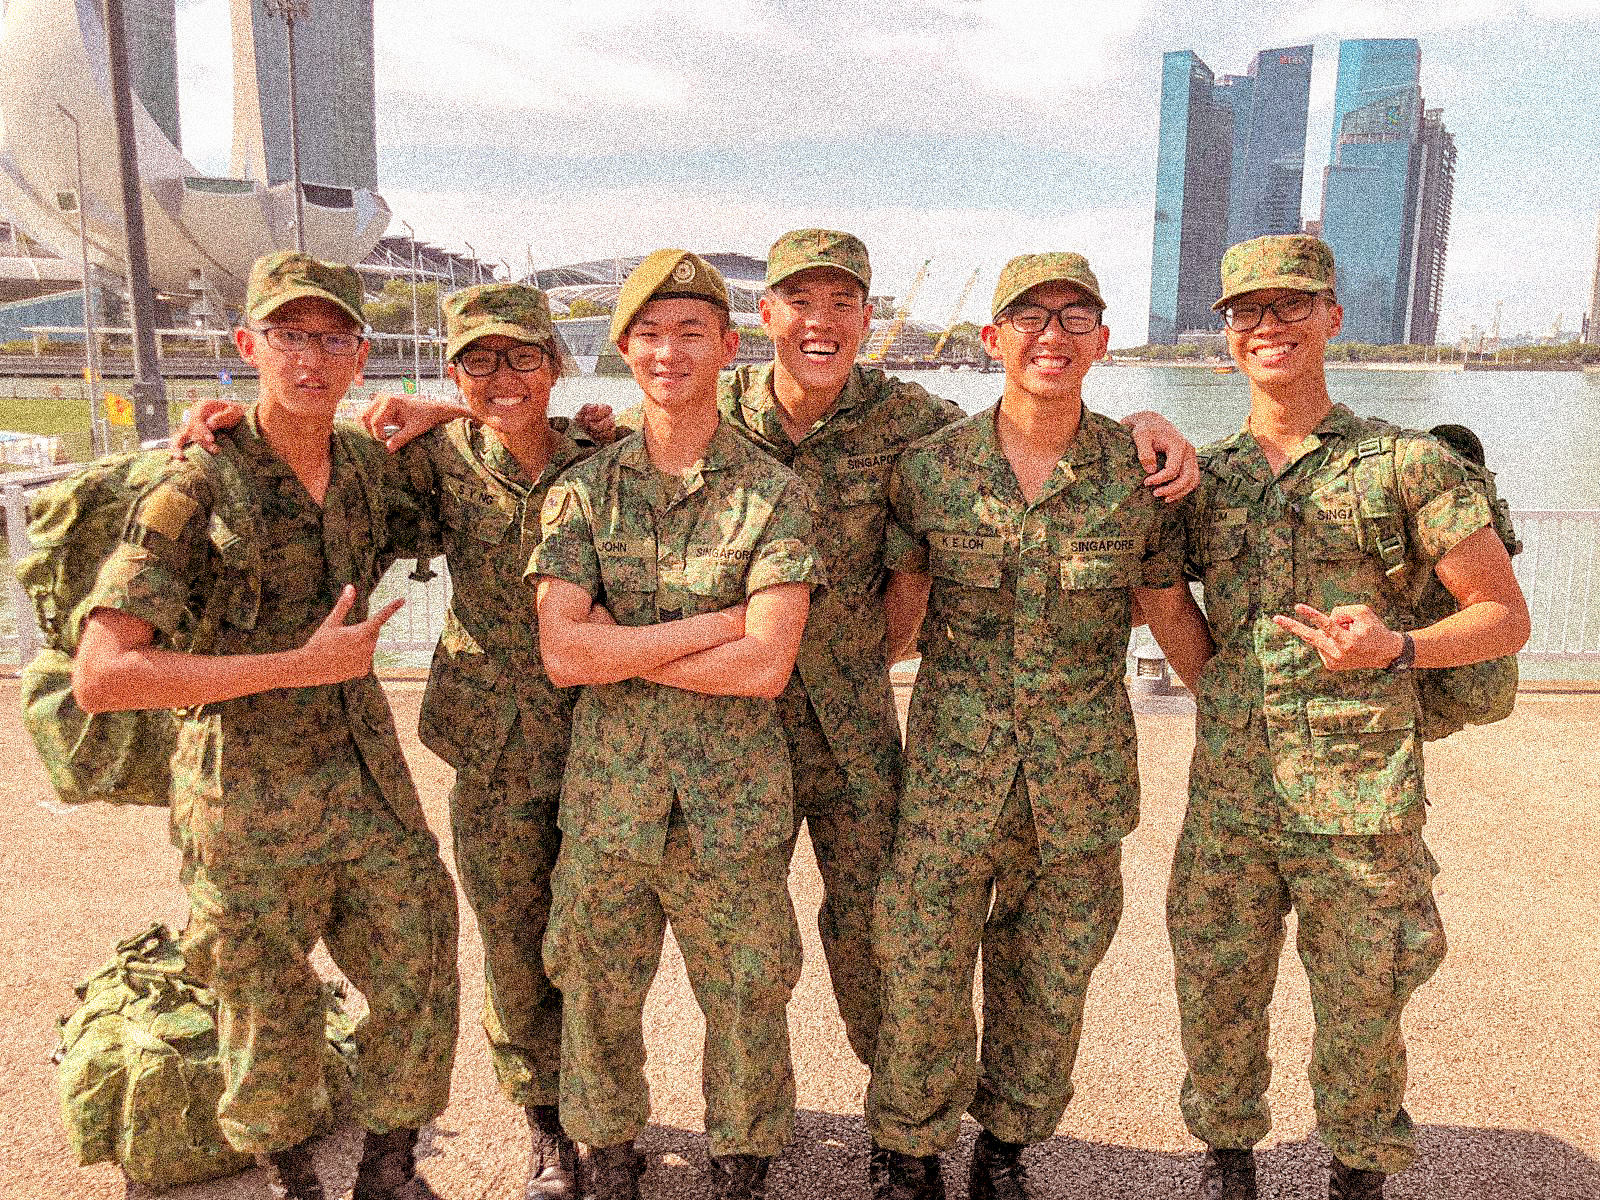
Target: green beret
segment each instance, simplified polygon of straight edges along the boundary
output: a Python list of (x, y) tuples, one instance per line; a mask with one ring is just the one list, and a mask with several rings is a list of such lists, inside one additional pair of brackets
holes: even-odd
[(1097, 279), (1084, 256), (1073, 252), (1049, 252), (1023, 255), (1012, 258), (1001, 271), (993, 298), (991, 313), (994, 318), (1034, 287), (1051, 282), (1062, 282), (1075, 285), (1087, 294), (1095, 305), (1103, 310), (1106, 306), (1100, 292)]
[(684, 250), (668, 248), (655, 251), (644, 259), (623, 284), (614, 309), (610, 326), (611, 341), (619, 346), (630, 323), (644, 305), (652, 299), (686, 298), (704, 300), (728, 312), (730, 307), (726, 284), (719, 272), (697, 255)]
[(772, 287), (799, 271), (820, 267), (832, 267), (846, 272), (858, 281), (865, 290), (870, 288), (871, 270), (866, 247), (860, 239), (846, 232), (815, 228), (790, 231), (774, 242), (767, 257), (766, 286)]
[(518, 283), (497, 282), (462, 289), (448, 296), (443, 303), (447, 339), (446, 357), (451, 359), (472, 342), (482, 337), (499, 334), (526, 343), (539, 345), (549, 350), (554, 350), (554, 333), (547, 297), (540, 289)]
[(333, 304), (352, 318), (358, 327), (365, 328), (366, 324), (362, 308), (363, 289), (359, 274), (349, 265), (323, 261), (295, 251), (279, 251), (259, 257), (253, 265), (248, 281), (245, 313), (248, 320), (262, 320), (287, 303), (301, 298), (317, 298)]
[(1220, 267), (1222, 295), (1212, 306), (1213, 311), (1220, 310), (1238, 296), (1255, 291), (1280, 288), (1314, 293), (1334, 290), (1335, 268), (1333, 253), (1324, 241), (1308, 235), (1290, 234), (1265, 236), (1234, 245), (1225, 252)]

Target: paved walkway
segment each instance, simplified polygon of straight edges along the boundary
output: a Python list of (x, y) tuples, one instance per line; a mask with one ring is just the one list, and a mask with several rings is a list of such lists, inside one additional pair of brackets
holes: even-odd
[[(1448, 961), (1410, 1006), (1411, 1111), (1420, 1128), (1422, 1163), (1389, 1184), (1393, 1200), (1593, 1200), (1600, 1195), (1600, 811), (1594, 799), (1600, 696), (1526, 695), (1513, 719), (1430, 747), (1431, 844), (1442, 867), (1437, 890), (1452, 942)], [(72, 1008), (71, 984), (107, 958), (113, 940), (158, 919), (179, 925), (185, 912), (162, 810), (67, 809), (55, 803), (14, 716), (0, 718), (0, 752), (11, 765), (0, 790), (0, 1199), (99, 1200), (124, 1194), (114, 1167), (75, 1168), (58, 1124), (52, 1066), (56, 1018)], [(1199, 1147), (1184, 1131), (1174, 1102), (1181, 1074), (1169, 955), (1161, 918), (1168, 860), (1179, 823), (1192, 720), (1181, 711), (1140, 717), (1145, 820), (1126, 844), (1127, 914), (1091, 993), (1073, 1103), (1054, 1141), (1030, 1153), (1043, 1173), (1039, 1200), (1186, 1196), (1198, 1175)], [(866, 1073), (848, 1052), (814, 934), (819, 880), (804, 841), (791, 878), (809, 958), (790, 1010), (801, 1108), (795, 1140), (773, 1173), (773, 1200), (864, 1199), (867, 1138), (859, 1115)], [(464, 1019), (451, 1106), (427, 1137), (424, 1171), (447, 1200), (519, 1196), (525, 1125), (496, 1094), (476, 1015), (481, 1003), (480, 945), (463, 901), (461, 957)], [(702, 1024), (672, 945), (646, 1011), (655, 1122), (641, 1142), (651, 1158), (645, 1197), (702, 1197), (705, 1159), (698, 1066)], [(1262, 1196), (1299, 1200), (1320, 1196), (1326, 1155), (1313, 1138), (1308, 1083), (1309, 1001), (1290, 938), (1274, 1013), (1273, 1135), (1262, 1148)], [(444, 830), (449, 771), (414, 740), (420, 684), (397, 682), (389, 693), (434, 829)], [(317, 1156), (328, 1183), (349, 1187), (359, 1135), (346, 1126), (323, 1143)], [(241, 1200), (267, 1194), (257, 1172), (168, 1194), (172, 1200)], [(946, 1165), (951, 1200), (962, 1200), (972, 1125)], [(0, 709), (16, 713), (16, 682), (0, 680)]]

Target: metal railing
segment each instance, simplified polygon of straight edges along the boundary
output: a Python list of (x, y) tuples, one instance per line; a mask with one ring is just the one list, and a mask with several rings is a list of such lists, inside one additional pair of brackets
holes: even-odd
[[(1520, 656), (1523, 660), (1558, 661), (1600, 660), (1600, 509), (1592, 510), (1522, 510), (1512, 514), (1525, 548), (1512, 562), (1532, 612), (1533, 635)], [(423, 581), (414, 577), (422, 572), (411, 559), (396, 563), (380, 583), (373, 607), (403, 595), (407, 604), (385, 626), (378, 645), (383, 664), (424, 667), (442, 629), (449, 604), (450, 579), (443, 557), (426, 565), (435, 575)], [(0, 608), (0, 668), (28, 662), (42, 643), (28, 602), (10, 566), (30, 548), (25, 533), (25, 486), (37, 486), (57, 472), (29, 472), (22, 482), (5, 482), (3, 496), (9, 551), (5, 568), (7, 603)]]
[(1534, 660), (1600, 660), (1600, 510), (1524, 510), (1512, 514), (1524, 549), (1512, 562), (1529, 605), (1532, 621), (1532, 636), (1519, 657)]

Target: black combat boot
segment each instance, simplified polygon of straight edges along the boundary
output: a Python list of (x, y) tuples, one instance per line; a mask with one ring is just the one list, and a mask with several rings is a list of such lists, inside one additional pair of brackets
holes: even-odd
[(1248, 1149), (1222, 1149), (1208, 1146), (1201, 1174), (1198, 1200), (1257, 1200), (1256, 1169), (1253, 1151)]
[(1384, 1193), (1384, 1173), (1350, 1167), (1335, 1157), (1332, 1161), (1327, 1195), (1330, 1200), (1382, 1200)]
[(578, 1158), (576, 1146), (560, 1125), (557, 1106), (553, 1105), (528, 1106), (526, 1113), (530, 1134), (530, 1150), (524, 1200), (578, 1200)]
[(713, 1156), (711, 1160), (717, 1200), (765, 1200), (767, 1175), (772, 1159), (768, 1157), (742, 1154)]
[(415, 1170), (414, 1153), (419, 1131), (414, 1129), (397, 1129), (385, 1134), (366, 1133), (351, 1200), (440, 1200), (437, 1194)]
[(1026, 1200), (1025, 1182), (1026, 1171), (1019, 1157), (1026, 1144), (1002, 1141), (986, 1130), (982, 1130), (975, 1144), (972, 1156), (969, 1179), (969, 1200)]
[(872, 1200), (945, 1200), (945, 1193), (938, 1154), (918, 1157), (895, 1152), (873, 1144), (869, 1161), (869, 1178)]
[(310, 1147), (311, 1138), (287, 1150), (255, 1155), (256, 1162), (267, 1174), (269, 1190), (273, 1200), (325, 1200), (325, 1195), (315, 1172)]
[(640, 1200), (639, 1179), (644, 1170), (644, 1162), (631, 1141), (603, 1147), (591, 1147), (584, 1168), (586, 1183), (583, 1200)]

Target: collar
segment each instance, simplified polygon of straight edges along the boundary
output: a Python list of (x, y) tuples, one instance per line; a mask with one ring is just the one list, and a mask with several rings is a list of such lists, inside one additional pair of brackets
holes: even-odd
[[(708, 474), (727, 469), (738, 450), (741, 437), (731, 426), (727, 418), (719, 415), (719, 421), (703, 456), (683, 474), (681, 495), (686, 495), (699, 490)], [(616, 460), (619, 466), (638, 474), (654, 471), (648, 455), (643, 427), (619, 444)]]

